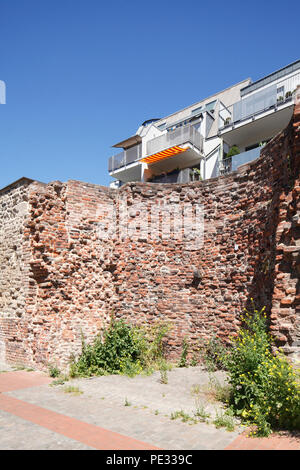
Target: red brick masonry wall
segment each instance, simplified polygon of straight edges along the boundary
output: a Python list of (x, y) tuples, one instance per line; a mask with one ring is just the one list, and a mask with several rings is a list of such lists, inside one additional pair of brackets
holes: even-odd
[[(0, 311), (0, 351), (7, 361), (21, 362), (41, 367), (53, 362), (61, 366), (67, 365), (71, 353), (80, 353), (82, 333), (89, 341), (109, 321), (111, 312), (134, 323), (153, 322), (159, 319), (169, 321), (173, 326), (168, 342), (169, 354), (179, 356), (184, 336), (196, 348), (199, 341), (210, 337), (215, 332), (226, 341), (240, 326), (239, 316), (252, 297), (258, 306), (266, 305), (271, 329), (277, 340), (287, 353), (296, 356), (300, 354), (300, 297), (299, 288), (300, 214), (299, 185), (300, 145), (300, 92), (298, 88), (293, 120), (286, 129), (265, 146), (259, 159), (241, 167), (235, 173), (206, 181), (180, 185), (174, 184), (130, 183), (118, 190), (72, 180), (66, 183), (55, 182), (45, 185), (33, 183), (28, 186), (28, 213), (20, 239), (26, 276), (22, 294), (25, 298), (25, 305), (19, 317), (9, 316), (3, 306)], [(167, 204), (175, 210), (172, 224), (180, 224), (179, 211), (201, 208), (204, 222), (203, 245), (196, 244), (188, 237), (174, 237), (165, 233), (167, 221), (162, 213), (160, 223), (150, 228), (151, 214)], [(195, 213), (183, 219), (189, 235), (200, 216)], [(137, 229), (133, 236), (123, 231), (125, 226)], [(9, 323), (13, 331), (8, 338), (5, 333), (9, 328)], [(11, 285), (17, 287), (12, 274)]]

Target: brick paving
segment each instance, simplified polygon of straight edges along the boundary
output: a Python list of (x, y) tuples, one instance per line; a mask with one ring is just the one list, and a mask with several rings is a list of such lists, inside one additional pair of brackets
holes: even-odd
[(51, 383), (53, 379), (49, 378), (44, 374), (37, 372), (32, 373), (25, 370), (18, 371), (11, 371), (0, 373), (0, 393), (8, 392), (10, 391), (27, 388), (31, 388), (37, 386)]
[(104, 450), (112, 450), (116, 449), (121, 450), (153, 450), (158, 449), (155, 447), (131, 438), (103, 429), (98, 426), (92, 425), (46, 409), (35, 405), (32, 405), (23, 401), (1, 394), (0, 399), (0, 409), (55, 432), (85, 444), (95, 449)]
[(294, 436), (291, 434), (273, 434), (267, 438), (247, 438), (247, 431), (239, 436), (228, 446), (227, 446), (226, 450), (300, 450), (300, 435)]
[[(184, 450), (300, 450), (300, 436), (282, 435), (273, 435), (267, 439), (247, 438), (246, 434), (238, 426), (234, 432), (228, 432), (224, 429), (216, 429), (214, 425), (203, 423), (192, 424), (170, 419), (170, 413), (180, 409), (190, 414), (195, 404), (195, 397), (191, 391), (207, 383), (208, 375), (201, 368), (174, 369), (169, 374), (169, 384), (161, 384), (157, 373), (149, 377), (141, 376), (133, 378), (121, 376), (107, 376), (88, 379), (79, 379), (57, 386), (49, 386), (53, 380), (40, 372), (12, 371), (0, 373), (0, 449), (71, 449), (86, 450), (90, 449), (115, 450), (148, 450), (153, 449)], [(77, 395), (66, 393), (65, 386), (71, 385), (83, 392)], [(216, 403), (205, 402), (207, 408), (212, 414), (220, 409)], [(125, 399), (129, 405), (125, 407)]]

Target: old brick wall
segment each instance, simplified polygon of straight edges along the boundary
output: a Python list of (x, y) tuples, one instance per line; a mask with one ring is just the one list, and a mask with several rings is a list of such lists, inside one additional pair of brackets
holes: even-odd
[(69, 360), (71, 354), (80, 352), (82, 335), (88, 339), (94, 337), (109, 320), (116, 298), (110, 270), (106, 263), (106, 252), (110, 250), (109, 242), (103, 242), (97, 235), (97, 221), (109, 214), (105, 207), (112, 204), (111, 189), (71, 181), (67, 183), (54, 182), (42, 188), (38, 185), (31, 185), (29, 193), (30, 214), (26, 223), (25, 235), (31, 249), (29, 289), (25, 315), (31, 335), (27, 348), (31, 353), (31, 363), (42, 367), (44, 363), (65, 365)]
[[(6, 256), (9, 261), (8, 266), (15, 266), (10, 276), (1, 266), (2, 275), (6, 280), (0, 312), (1, 318), (0, 342), (5, 359), (13, 362), (16, 358), (10, 345), (17, 344), (24, 362), (41, 368), (50, 363), (66, 366), (71, 353), (80, 353), (82, 333), (89, 342), (109, 320), (111, 313), (135, 323), (150, 323), (160, 319), (169, 321), (173, 327), (168, 342), (169, 355), (174, 357), (180, 354), (184, 336), (196, 348), (200, 340), (209, 338), (214, 333), (226, 341), (240, 326), (240, 315), (252, 297), (258, 307), (267, 306), (270, 330), (287, 353), (297, 355), (300, 349), (299, 238), (300, 223), (299, 176), (300, 95), (295, 107), (293, 122), (265, 147), (260, 158), (227, 176), (186, 185), (169, 184), (131, 183), (117, 190), (75, 181), (65, 183), (55, 182), (45, 185), (34, 183), (22, 187), (27, 199), (26, 211), (11, 224), (6, 211), (1, 212), (5, 224), (10, 224), (17, 235), (23, 278), (19, 296), (22, 300), (18, 309), (13, 307), (10, 285), (18, 286), (18, 268), (13, 263), (13, 249), (8, 247), (2, 234), (1, 265)], [(167, 220), (162, 208), (166, 206), (175, 209), (171, 225), (180, 226), (182, 219), (189, 230), (195, 226), (195, 214), (184, 214), (186, 207), (194, 211), (201, 206), (204, 219), (204, 240), (200, 247), (187, 237), (176, 237), (166, 233)], [(5, 319), (10, 315), (14, 316), (10, 334), (4, 330)], [(159, 212), (159, 224), (151, 225), (152, 215)], [(14, 189), (7, 196), (13, 200)], [(12, 208), (18, 204), (11, 201)]]
[(116, 268), (114, 275), (119, 301), (116, 307), (117, 315), (135, 321), (147, 321), (157, 318), (166, 319), (173, 323), (173, 336), (170, 341), (170, 351), (176, 356), (186, 335), (195, 346), (200, 338), (209, 338), (214, 332), (225, 340), (239, 328), (239, 318), (243, 308), (250, 308), (253, 300), (258, 308), (266, 306), (269, 316), (269, 326), (278, 344), (289, 354), (299, 355), (300, 338), (299, 291), (300, 210), (299, 197), (299, 167), (300, 163), (299, 146), (299, 91), (293, 120), (287, 128), (267, 145), (258, 160), (242, 167), (235, 173), (228, 176), (188, 185), (128, 184), (121, 191), (132, 208), (128, 220), (132, 222), (137, 218), (134, 208), (139, 201), (141, 207), (148, 206), (148, 214), (152, 207), (168, 201), (183, 208), (188, 204), (203, 206), (204, 218), (204, 243), (201, 249), (189, 250), (186, 244), (175, 240), (163, 240), (153, 241), (143, 234), (135, 241), (128, 239), (115, 244)]
[(300, 286), (299, 282), (300, 268), (300, 87), (297, 88), (296, 99), (293, 119), (285, 134), (281, 147), (277, 148), (277, 152), (283, 155), (277, 167), (277, 174), (274, 179), (278, 181), (279, 187), (274, 187), (274, 192), (278, 189), (278, 197), (273, 199), (278, 200), (278, 210), (276, 206), (274, 211), (276, 215), (275, 234), (272, 244), (273, 272), (270, 284), (273, 288), (271, 299), (272, 304), (271, 313), (271, 330), (283, 348), (286, 352), (300, 359)]

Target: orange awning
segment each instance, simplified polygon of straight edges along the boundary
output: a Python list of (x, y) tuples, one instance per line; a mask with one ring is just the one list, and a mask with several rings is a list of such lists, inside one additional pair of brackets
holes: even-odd
[(177, 146), (175, 146), (168, 149), (154, 154), (141, 159), (141, 162), (147, 163), (149, 164), (157, 162), (157, 161), (171, 157), (179, 153), (186, 151), (188, 149)]

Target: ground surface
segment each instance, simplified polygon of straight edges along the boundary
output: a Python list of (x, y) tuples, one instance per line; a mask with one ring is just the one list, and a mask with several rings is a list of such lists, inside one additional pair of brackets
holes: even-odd
[[(35, 449), (68, 449), (72, 450), (105, 449), (119, 450), (124, 449), (209, 450), (236, 449), (300, 449), (300, 439), (290, 435), (280, 436), (273, 436), (267, 439), (251, 439), (246, 437), (241, 427), (237, 426), (233, 432), (229, 432), (224, 428), (217, 429), (211, 422), (216, 414), (222, 412), (221, 404), (211, 401), (211, 397), (207, 393), (209, 381), (213, 377), (199, 367), (174, 369), (168, 373), (168, 384), (161, 384), (159, 373), (131, 378), (124, 376), (107, 376), (88, 379), (78, 379), (69, 381), (62, 385), (51, 385), (52, 379), (43, 373), (23, 370), (16, 371), (0, 365), (0, 415), (0, 450)], [(192, 417), (197, 407), (205, 410), (211, 414), (210, 424), (203, 422), (195, 424), (171, 419), (171, 414), (181, 410)], [(222, 383), (226, 377), (219, 372), (213, 376), (217, 383)], [(67, 392), (66, 387), (71, 387), (76, 393)]]

